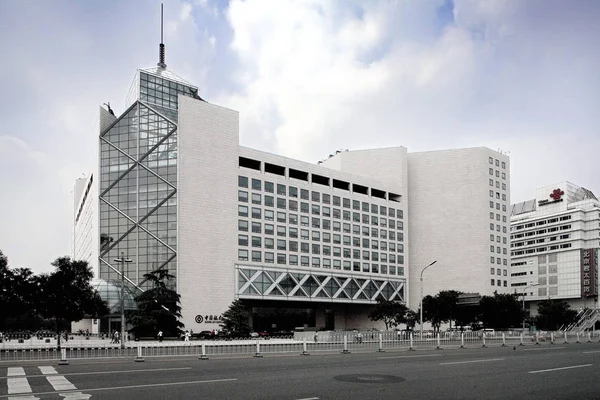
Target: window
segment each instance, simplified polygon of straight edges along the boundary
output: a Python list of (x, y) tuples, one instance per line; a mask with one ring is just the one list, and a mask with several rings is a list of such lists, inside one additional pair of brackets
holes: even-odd
[(261, 194), (255, 193), (253, 193), (252, 196), (252, 203), (255, 204), (260, 205), (261, 203)]
[(252, 251), (252, 261), (255, 262), (261, 262), (261, 252), (259, 251)]
[(248, 178), (243, 176), (238, 176), (238, 185), (239, 187), (248, 188)]
[(258, 247), (258, 248), (262, 247), (262, 238), (257, 236), (252, 236), (252, 247)]
[(275, 243), (273, 238), (265, 238), (265, 248), (270, 249), (274, 249), (274, 243)]
[(493, 268), (490, 268), (490, 272), (493, 276), (495, 272), (495, 268), (491, 267)]
[(252, 218), (257, 219), (261, 219), (261, 209), (257, 207), (252, 207)]
[(310, 208), (309, 207), (309, 203), (305, 202), (301, 202), (300, 212), (308, 213)]
[(270, 193), (274, 193), (274, 186), (273, 182), (271, 182), (265, 181), (264, 184), (265, 191)]
[(333, 196), (333, 205), (336, 206), (340, 206), (341, 204), (341, 198), (338, 196)]
[(289, 209), (293, 211), (297, 211), (298, 209), (298, 202), (295, 200), (289, 200), (288, 205), (289, 203)]
[(304, 226), (308, 226), (309, 224), (309, 217), (307, 216), (302, 216), (300, 217), (301, 225)]
[(309, 238), (309, 231), (305, 229), (302, 229), (301, 232), (301, 239), (303, 239), (308, 240)]
[(489, 174), (493, 176), (493, 168), (489, 168)]
[(280, 236), (286, 236), (286, 227), (284, 226), (278, 226), (277, 229), (277, 235)]
[(491, 157), (489, 157), (489, 163), (492, 164), (493, 164), (493, 158)]
[(320, 202), (320, 193), (315, 191), (312, 191), (311, 196), (312, 201), (315, 202)]
[(313, 216), (314, 215), (320, 215), (320, 206), (315, 204), (313, 204), (311, 208)]
[(240, 206), (242, 205), (238, 206), (238, 215), (244, 217), (248, 217), (248, 207), (246, 206)]
[(252, 222), (252, 232), (255, 233), (261, 233), (261, 223), (259, 222)]
[(310, 199), (309, 198), (309, 191), (305, 189), (301, 189), (301, 199), (306, 200)]
[(265, 224), (265, 234), (269, 235), (273, 235), (274, 233), (274, 225), (272, 224)]
[(318, 231), (312, 231), (312, 240), (315, 241), (320, 241), (320, 232)]
[(328, 217), (330, 217), (331, 216), (330, 209), (329, 207), (325, 206), (323, 206), (322, 209), (322, 215)]
[(337, 219), (340, 219), (341, 218), (341, 214), (340, 209), (334, 208), (333, 211), (333, 217)]
[(241, 231), (248, 231), (248, 221), (244, 220), (238, 220), (238, 230)]
[(320, 254), (320, 245), (318, 244), (312, 244), (312, 253), (315, 254)]
[(298, 250), (298, 242), (296, 241), (290, 241), (289, 244), (289, 250), (295, 252), (299, 251)]
[(292, 265), (298, 265), (298, 256), (296, 255), (290, 255), (289, 258), (289, 264)]
[(248, 192), (246, 191), (239, 190), (238, 193), (238, 201), (243, 202), (248, 202)]
[(298, 197), (298, 188), (291, 186), (288, 187), (289, 191), (289, 196), (292, 197)]
[(309, 243), (302, 242), (301, 245), (301, 252), (304, 253), (308, 253), (310, 248), (309, 245)]
[(298, 215), (296, 214), (289, 214), (289, 224), (297, 225), (298, 223)]
[(492, 188), (494, 185), (494, 180), (493, 179), (489, 179), (489, 184)]
[(491, 286), (494, 286), (495, 282), (495, 280), (493, 279), (491, 279)]
[(315, 228), (320, 228), (320, 220), (321, 219), (314, 217), (312, 219), (312, 227)]
[(286, 190), (286, 186), (283, 184), (277, 184), (277, 194), (280, 195), (285, 196), (287, 192)]
[(258, 190), (258, 191), (262, 190), (262, 187), (261, 180), (257, 179), (252, 179), (252, 189), (254, 190)]
[(347, 221), (351, 220), (351, 215), (350, 211), (343, 211), (343, 220), (347, 220)]
[(506, 173), (502, 172), (502, 179), (506, 179)]
[(323, 235), (323, 242), (327, 242), (327, 243), (331, 242), (331, 234), (327, 232), (324, 232)]
[(238, 251), (238, 259), (243, 261), (247, 261), (248, 259), (248, 250), (244, 250), (240, 249)]
[(281, 209), (285, 209), (286, 207), (286, 199), (284, 198), (277, 198), (277, 208)]
[(274, 263), (274, 253), (270, 252), (265, 252), (265, 262), (268, 263)]
[(301, 256), (301, 266), (309, 266), (309, 257), (307, 256)]
[(243, 246), (248, 246), (248, 236), (246, 235), (238, 235), (238, 245)]
[(325, 204), (330, 204), (330, 197), (332, 197), (328, 194), (322, 194), (322, 202)]
[(312, 266), (318, 268), (320, 267), (320, 258), (316, 257), (313, 257), (312, 260)]
[(274, 205), (274, 197), (272, 196), (266, 195), (264, 196), (265, 202), (265, 206), (273, 207)]
[(274, 219), (274, 211), (272, 210), (265, 210), (264, 215), (265, 219), (271, 221), (275, 220)]
[(352, 203), (352, 208), (355, 210), (360, 210), (360, 201), (356, 200), (353, 200)]
[(280, 250), (286, 250), (286, 242), (287, 241), (278, 239), (277, 242), (277, 249)]

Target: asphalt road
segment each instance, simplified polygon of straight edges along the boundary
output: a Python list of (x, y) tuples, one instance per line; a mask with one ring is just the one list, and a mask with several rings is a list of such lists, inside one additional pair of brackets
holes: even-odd
[(77, 360), (61, 367), (55, 362), (0, 363), (0, 400), (65, 399), (69, 400), (90, 399), (217, 399), (276, 400), (375, 399), (569, 399), (600, 399), (600, 343), (582, 343), (578, 344), (474, 349), (399, 351), (340, 354), (335, 353), (305, 356), (293, 355), (271, 355), (260, 358), (246, 357), (199, 360), (195, 357), (148, 358), (141, 364), (129, 359)]

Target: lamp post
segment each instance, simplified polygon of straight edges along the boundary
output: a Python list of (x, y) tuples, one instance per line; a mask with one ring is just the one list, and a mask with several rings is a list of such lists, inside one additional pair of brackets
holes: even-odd
[(120, 336), (121, 345), (121, 349), (125, 349), (125, 327), (124, 304), (124, 287), (125, 283), (124, 279), (125, 269), (125, 263), (130, 263), (133, 261), (129, 258), (124, 257), (124, 253), (121, 251), (121, 257), (113, 259), (115, 260), (113, 261), (121, 264), (121, 294), (120, 303), (121, 325), (121, 332)]
[(425, 270), (429, 267), (433, 265), (438, 261), (436, 260), (430, 263), (430, 264), (423, 268), (420, 274), (420, 327), (420, 340), (422, 340), (423, 336), (423, 274)]
[(525, 296), (528, 288), (533, 288), (531, 287), (539, 286), (539, 283), (535, 284), (532, 284), (528, 286), (526, 286), (523, 293), (522, 304), (523, 313), (522, 330), (524, 333), (525, 329)]

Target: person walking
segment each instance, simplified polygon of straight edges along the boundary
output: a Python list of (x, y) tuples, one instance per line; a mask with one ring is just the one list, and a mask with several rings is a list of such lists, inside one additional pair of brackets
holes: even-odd
[(163, 332), (160, 330), (159, 330), (157, 335), (158, 339), (158, 340), (161, 344), (163, 340)]
[(186, 330), (184, 336), (184, 342), (188, 342), (189, 344), (190, 339), (190, 335), (189, 331)]

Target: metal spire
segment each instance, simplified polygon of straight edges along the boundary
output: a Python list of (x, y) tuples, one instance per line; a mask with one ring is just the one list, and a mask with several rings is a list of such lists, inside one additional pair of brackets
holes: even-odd
[(161, 2), (161, 41), (159, 45), (159, 61), (157, 65), (158, 67), (162, 68), (166, 68), (167, 66), (165, 62), (165, 46), (163, 43), (163, 5)]

